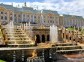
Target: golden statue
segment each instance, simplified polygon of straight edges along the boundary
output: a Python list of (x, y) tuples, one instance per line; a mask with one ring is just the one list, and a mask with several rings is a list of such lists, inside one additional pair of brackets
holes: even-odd
[(32, 57), (37, 57), (37, 53), (36, 50), (33, 50), (32, 55)]

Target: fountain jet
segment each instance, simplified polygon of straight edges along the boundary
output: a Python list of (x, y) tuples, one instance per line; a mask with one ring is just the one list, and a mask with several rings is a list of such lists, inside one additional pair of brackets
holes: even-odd
[(53, 25), (51, 26), (50, 27), (50, 39), (51, 43), (59, 42), (58, 41), (58, 31), (57, 26)]

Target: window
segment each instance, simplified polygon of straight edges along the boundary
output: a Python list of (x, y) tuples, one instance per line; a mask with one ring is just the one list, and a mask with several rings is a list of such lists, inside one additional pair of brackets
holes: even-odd
[(54, 21), (53, 22), (54, 24)]
[(1, 19), (3, 19), (3, 16), (1, 16)]
[(36, 18), (36, 16), (33, 17)]
[(16, 17), (16, 14), (13, 15)]
[(45, 19), (45, 16), (44, 17)]
[(12, 15), (12, 13), (9, 14)]
[(40, 18), (40, 16), (37, 17)]
[(18, 15), (18, 17), (21, 17), (21, 15)]
[(49, 21), (48, 22), (49, 24)]
[(4, 13), (7, 14), (7, 12)]
[(12, 17), (10, 17), (10, 20), (12, 20)]
[(52, 18), (51, 15), (50, 18)]
[(25, 17), (25, 14), (22, 16)]
[(5, 16), (5, 20), (7, 20), (7, 16)]
[(3, 14), (3, 12), (0, 13)]
[(33, 17), (31, 14), (31, 19)]
[(29, 15), (26, 16), (29, 17)]
[(52, 20), (50, 20), (50, 23), (52, 23)]

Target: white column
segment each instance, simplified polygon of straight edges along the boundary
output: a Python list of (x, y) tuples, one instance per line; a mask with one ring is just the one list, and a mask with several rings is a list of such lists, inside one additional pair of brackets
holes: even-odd
[(29, 15), (30, 19), (29, 17), (29, 22), (31, 22), (31, 15)]
[(41, 23), (45, 22), (44, 21), (43, 14), (43, 10), (41, 10)]
[(22, 14), (22, 22), (23, 20), (23, 12)]
[(25, 24), (23, 24), (24, 28), (25, 31)]
[(24, 24), (22, 24), (22, 27), (24, 31)]
[(7, 21), (9, 24), (10, 19), (9, 21), (9, 12), (7, 12)]
[(5, 15), (3, 10), (3, 21), (5, 21)]
[(30, 30), (30, 21), (28, 25), (28, 26)]
[(27, 31), (28, 24), (26, 22), (26, 27), (25, 25)]
[(16, 16), (17, 16), (17, 23), (18, 21), (18, 12)]
[(33, 13), (33, 22), (35, 22), (34, 15)]
[(14, 15), (14, 11), (13, 14), (13, 24), (14, 22), (14, 17), (15, 19)]
[(25, 15), (25, 21), (27, 21), (26, 14)]

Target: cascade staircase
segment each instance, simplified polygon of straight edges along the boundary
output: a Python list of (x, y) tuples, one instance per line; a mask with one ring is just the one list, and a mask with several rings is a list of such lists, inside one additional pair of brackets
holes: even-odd
[(83, 48), (79, 45), (75, 43), (58, 43), (55, 45), (56, 51), (57, 53), (68, 54), (74, 53), (78, 53), (81, 52), (81, 54), (84, 50), (84, 49), (81, 49)]
[(31, 39), (28, 35), (29, 34), (25, 34), (27, 33), (21, 28), (19, 27), (14, 27), (16, 26), (12, 27), (8, 28), (10, 27), (8, 27), (4, 29), (5, 37), (5, 43), (6, 41), (8, 45), (11, 46), (27, 46), (34, 45), (34, 40)]

